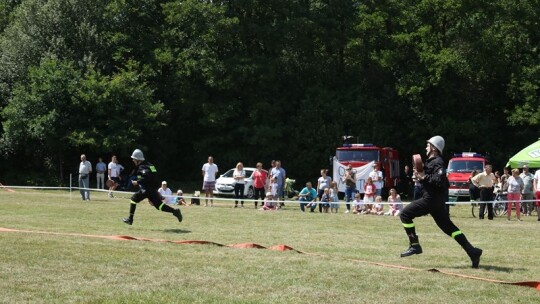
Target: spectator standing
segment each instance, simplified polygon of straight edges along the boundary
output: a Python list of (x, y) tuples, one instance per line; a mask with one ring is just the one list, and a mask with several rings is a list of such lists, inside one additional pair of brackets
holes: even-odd
[(108, 179), (114, 181), (112, 185), (109, 189), (109, 197), (114, 197), (113, 192), (114, 191), (116, 190), (120, 183), (121, 179), (121, 173), (124, 169), (124, 167), (118, 163), (117, 155), (113, 155), (111, 159), (111, 161), (108, 165)]
[(352, 201), (353, 195), (356, 191), (356, 176), (351, 165), (348, 165), (347, 169), (345, 170), (345, 174), (343, 175), (342, 180), (345, 184), (345, 191), (346, 205), (347, 211), (346, 209), (345, 213), (349, 213), (350, 211), (350, 202)]
[(409, 165), (405, 165), (404, 170), (401, 175), (400, 178), (400, 182), (399, 193), (401, 193), (404, 197), (411, 198), (413, 197), (413, 189), (414, 185), (412, 179), (412, 170), (411, 170)]
[[(322, 201), (321, 200), (326, 188), (330, 188), (330, 185), (332, 181), (331, 177), (327, 175), (328, 170), (326, 169), (321, 169), (320, 173), (321, 175), (318, 180), (317, 185), (318, 197), (320, 201)], [(319, 212), (323, 213), (322, 212), (323, 208), (323, 204), (319, 204)]]
[(337, 182), (333, 181), (331, 182), (330, 195), (332, 199), (332, 203), (330, 205), (331, 212), (333, 212), (338, 213), (339, 209), (339, 204), (338, 191)]
[(480, 189), (472, 182), (472, 178), (478, 174), (478, 172), (477, 170), (473, 170), (470, 175), (468, 179), (469, 185), (469, 189), (470, 201), (475, 201), (479, 199), (480, 197)]
[(300, 208), (303, 213), (305, 211), (305, 207), (309, 207), (310, 208), (310, 212), (314, 212), (315, 209), (317, 204), (316, 201), (317, 195), (317, 191), (312, 187), (312, 183), (307, 181), (306, 186), (306, 187), (301, 190), (299, 194)]
[(205, 191), (205, 198), (206, 196), (205, 206), (208, 206), (208, 198), (210, 197), (211, 206), (213, 207), (213, 190), (215, 190), (216, 177), (219, 171), (217, 166), (214, 162), (213, 156), (208, 156), (208, 162), (203, 165), (202, 167), (203, 185), (202, 190)]
[(240, 199), (242, 209), (244, 206), (244, 201), (245, 179), (245, 171), (241, 162), (238, 162), (235, 169), (233, 172), (233, 178), (235, 181), (234, 189), (235, 197), (235, 203), (234, 208), (238, 208), (238, 200)]
[(97, 180), (96, 187), (98, 189), (104, 189), (105, 185), (104, 186), (105, 179), (104, 181), (105, 173), (107, 170), (107, 164), (104, 163), (102, 157), (100, 157), (98, 158), (98, 162), (96, 165), (96, 182)]
[(508, 186), (508, 178), (511, 176), (509, 172), (510, 172), (508, 167), (504, 167), (506, 168), (503, 168), (503, 173), (500, 178), (501, 188), (501, 199), (503, 200), (507, 200)]
[(371, 177), (368, 177), (364, 186), (364, 196), (363, 200), (365, 207), (366, 214), (367, 213), (371, 213), (372, 207), (373, 209), (373, 204), (377, 188), (376, 187)]
[(265, 198), (265, 192), (268, 175), (266, 171), (262, 168), (262, 164), (263, 163), (259, 162), (256, 164), (256, 169), (252, 176), (254, 188), (254, 198), (255, 200), (254, 205), (256, 209), (258, 205), (258, 200), (260, 197), (261, 201), (261, 206), (263, 205), (263, 201)]
[(488, 217), (489, 220), (493, 220), (494, 215), (493, 212), (493, 203), (492, 205), (493, 197), (493, 187), (496, 182), (496, 178), (492, 171), (492, 166), (488, 164), (489, 165), (485, 165), (483, 172), (478, 174), (471, 179), (472, 183), (480, 189), (480, 198), (479, 219), (483, 221), (486, 207), (487, 205)]
[(536, 207), (537, 215), (538, 219), (536, 220), (540, 221), (540, 176), (540, 169), (537, 169), (534, 175), (533, 187), (534, 189), (536, 200)]
[(323, 194), (320, 200), (321, 203), (318, 205), (322, 205), (322, 209), (324, 210), (324, 213), (329, 213), (330, 203), (331, 201), (330, 190), (329, 188), (325, 188), (323, 191)]
[(372, 180), (376, 190), (375, 191), (375, 195), (377, 196), (381, 195), (381, 192), (383, 184), (383, 175), (382, 171), (379, 170), (379, 164), (375, 163), (373, 165), (373, 171), (369, 172), (369, 176)]
[(165, 203), (170, 204), (171, 204), (175, 203), (175, 199), (172, 195), (172, 192), (170, 188), (169, 189), (166, 181), (162, 181), (161, 186), (158, 190), (158, 191), (162, 197), (162, 199)]
[(522, 165), (522, 172), (520, 176), (523, 181), (524, 185), (524, 189), (522, 191), (522, 198), (523, 214), (526, 216), (530, 216), (532, 212), (534, 199), (535, 196), (533, 190), (534, 176), (530, 173), (527, 165)]
[(519, 169), (512, 169), (512, 176), (509, 177), (507, 182), (508, 186), (507, 192), (508, 191), (507, 197), (508, 201), (507, 206), (507, 220), (510, 221), (511, 217), (512, 208), (512, 204), (515, 204), (517, 221), (521, 221), (520, 216), (520, 211), (521, 207), (520, 200), (521, 193), (524, 188), (524, 183), (522, 179), (519, 174)]
[(132, 182), (134, 186), (139, 186), (138, 192), (134, 193), (131, 198), (130, 210), (129, 217), (123, 218), (123, 222), (129, 225), (132, 225), (136, 208), (138, 203), (145, 199), (149, 200), (150, 204), (158, 210), (165, 212), (172, 213), (181, 223), (182, 219), (182, 215), (179, 209), (174, 209), (162, 201), (160, 193), (158, 191), (159, 185), (159, 181), (157, 178), (157, 171), (156, 167), (147, 161), (145, 159), (142, 151), (136, 148), (133, 152), (131, 157), (136, 167), (137, 179)]
[(87, 155), (83, 154), (80, 157), (81, 163), (80, 161), (79, 170), (79, 177), (78, 181), (81, 195), (83, 201), (86, 200), (90, 200), (90, 193), (88, 189), (89, 187), (89, 176), (92, 172), (92, 166), (90, 162), (86, 160), (86, 156)]
[[(275, 167), (273, 167), (270, 174), (275, 180), (277, 184), (277, 190), (275, 198), (277, 200), (282, 200), (284, 195), (284, 191), (286, 176), (286, 171), (281, 166), (281, 161), (276, 159), (275, 163)], [(283, 203), (280, 203), (280, 206), (283, 206)]]

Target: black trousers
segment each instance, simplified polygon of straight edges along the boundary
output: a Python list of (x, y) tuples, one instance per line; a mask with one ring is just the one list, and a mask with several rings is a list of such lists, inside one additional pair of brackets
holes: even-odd
[(235, 205), (239, 204), (238, 203), (238, 199), (242, 200), (241, 201), (241, 205), (243, 206), (244, 202), (244, 200), (243, 202), (244, 196), (245, 184), (240, 184), (236, 183), (234, 187), (235, 199)]
[(400, 218), (405, 227), (406, 233), (416, 235), (413, 222), (413, 218), (430, 214), (439, 228), (446, 234), (450, 236), (460, 229), (453, 224), (445, 207), (444, 199), (434, 198), (425, 198), (423, 197), (406, 206), (400, 214)]
[(265, 196), (266, 198), (265, 190), (264, 186), (263, 188), (255, 188), (254, 191), (254, 198), (255, 202), (254, 203), (256, 208), (258, 204), (258, 200), (260, 197), (261, 201), (261, 206), (265, 203), (263, 203)]
[(479, 209), (479, 219), (484, 219), (485, 208), (487, 207), (488, 215), (488, 220), (492, 220), (494, 216), (493, 209), (493, 188), (481, 188), (480, 191), (480, 201), (481, 201)]

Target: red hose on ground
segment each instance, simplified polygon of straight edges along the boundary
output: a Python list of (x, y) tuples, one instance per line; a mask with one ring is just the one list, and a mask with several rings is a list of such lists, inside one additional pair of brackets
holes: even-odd
[[(246, 243), (225, 245), (209, 241), (193, 240), (185, 240), (175, 241), (144, 238), (140, 238), (129, 236), (116, 235), (116, 236), (67, 233), (50, 232), (12, 229), (0, 227), (0, 232), (10, 232), (25, 233), (44, 234), (66, 236), (72, 236), (98, 238), (114, 240), (124, 240), (129, 241), (133, 240), (138, 241), (143, 241), (169, 243), (180, 244), (193, 244), (214, 245), (222, 247), (239, 248), (249, 248), (264, 249), (280, 251), (293, 251), (302, 254), (321, 256), (326, 256), (321, 254), (303, 252), (286, 245), (277, 245), (269, 247), (265, 247), (261, 245), (253, 243)], [(440, 273), (456, 277), (500, 284), (521, 286), (534, 288), (540, 291), (540, 281), (533, 281), (511, 282), (472, 276), (444, 271), (436, 269), (426, 269), (430, 272)], [(398, 265), (387, 264), (378, 262), (368, 261), (356, 259), (348, 259), (348, 260), (361, 263), (385, 267), (392, 268), (396, 268), (404, 270), (421, 271), (426, 271), (427, 270)]]

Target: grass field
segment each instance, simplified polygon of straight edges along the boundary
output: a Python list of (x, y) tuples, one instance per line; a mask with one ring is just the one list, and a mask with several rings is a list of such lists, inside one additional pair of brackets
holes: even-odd
[[(479, 270), (470, 268), (470, 261), (459, 245), (439, 230), (429, 216), (415, 220), (424, 251), (422, 255), (401, 259), (398, 254), (407, 247), (407, 240), (398, 218), (345, 214), (343, 205), (338, 214), (301, 213), (296, 206), (288, 204), (284, 210), (273, 212), (257, 211), (250, 202), (244, 209), (233, 209), (230, 202), (217, 202), (213, 208), (197, 206), (183, 207), (184, 221), (180, 224), (171, 214), (159, 212), (144, 202), (139, 205), (133, 226), (124, 225), (120, 219), (128, 214), (129, 204), (127, 197), (108, 199), (104, 193), (92, 193), (91, 203), (84, 203), (75, 192), (72, 196), (65, 192), (19, 190), (8, 192), (0, 190), (0, 227), (18, 230), (52, 232), (60, 234), (43, 234), (31, 232), (0, 232), (0, 303), (518, 303), (540, 303), (540, 291), (531, 288), (491, 283), (424, 271), (433, 268), (460, 274), (507, 281), (536, 281), (540, 279), (539, 246), (540, 223), (533, 217), (526, 217), (520, 222), (497, 218), (493, 221), (475, 219), (470, 214), (470, 207), (464, 205), (452, 207), (452, 218), (473, 244), (485, 250)], [(268, 247), (282, 243), (304, 252), (321, 254), (314, 255), (258, 249), (240, 249), (210, 245), (184, 245), (160, 242), (124, 241), (76, 236), (72, 234), (99, 235), (120, 235), (167, 240), (204, 240), (224, 244), (255, 243)], [(380, 266), (358, 260), (406, 266), (422, 270), (405, 270)]]

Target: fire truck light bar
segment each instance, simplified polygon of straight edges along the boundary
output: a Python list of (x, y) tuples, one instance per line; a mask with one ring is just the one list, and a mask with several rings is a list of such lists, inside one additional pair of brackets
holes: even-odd
[(480, 154), (475, 152), (463, 152), (461, 153), (456, 153), (455, 152), (454, 157), (484, 157)]
[(343, 144), (343, 147), (372, 147), (375, 145), (371, 144)]

